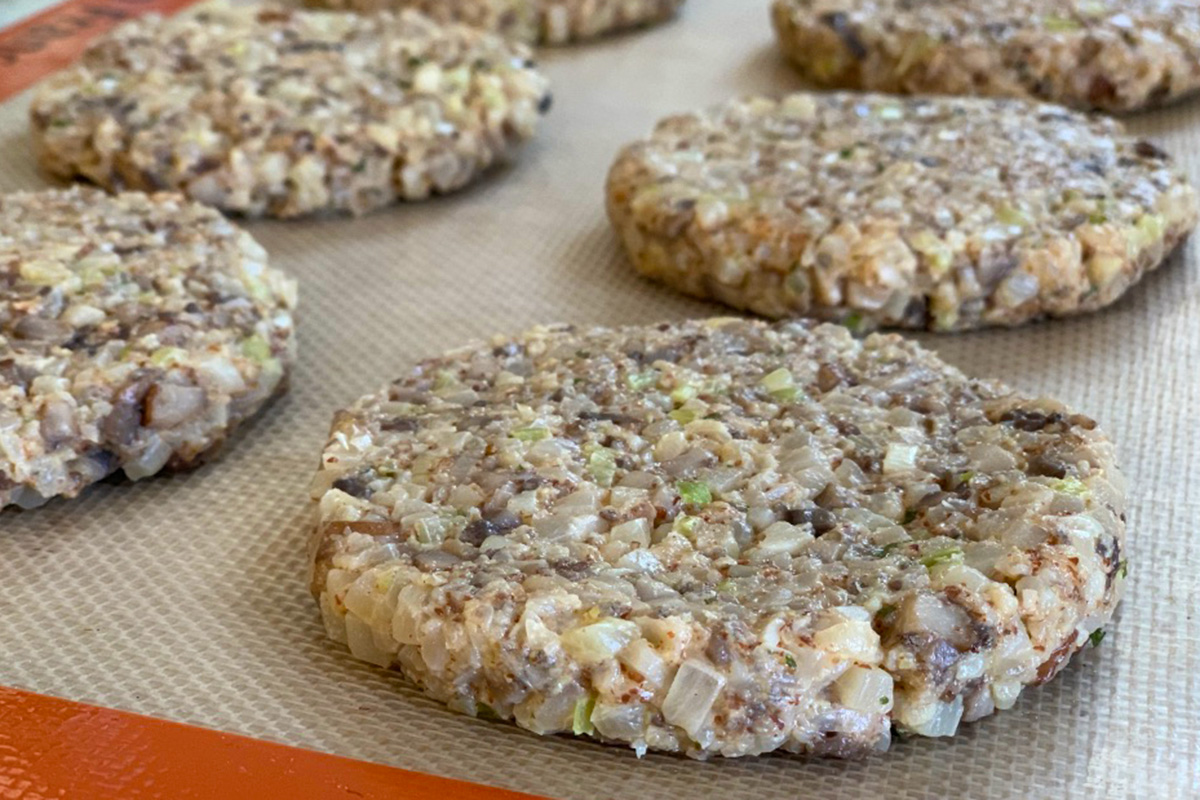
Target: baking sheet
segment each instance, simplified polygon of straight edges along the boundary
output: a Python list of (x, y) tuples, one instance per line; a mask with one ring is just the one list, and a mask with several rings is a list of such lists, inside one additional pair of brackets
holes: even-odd
[[(620, 324), (721, 313), (721, 308), (681, 298), (632, 274), (602, 214), (602, 185), (611, 158), (622, 143), (646, 132), (658, 117), (748, 92), (778, 93), (801, 86), (773, 49), (765, 0), (692, 0), (677, 24), (542, 56), (555, 87), (556, 107), (517, 164), (458, 196), (387, 210), (365, 218), (249, 223), (274, 260), (301, 279), (300, 362), (290, 394), (238, 435), (220, 460), (188, 475), (94, 488), (79, 500), (0, 516), (0, 683), (403, 767), (564, 798), (713, 796), (762, 800), (779, 797), (1196, 797), (1200, 793), (1200, 642), (1194, 618), (1200, 605), (1200, 489), (1200, 270), (1191, 247), (1101, 315), (1021, 329), (922, 339), (971, 374), (1003, 378), (1027, 392), (1053, 395), (1096, 417), (1117, 442), (1132, 489), (1130, 590), (1102, 646), (1086, 652), (1053, 684), (1024, 693), (1016, 708), (964, 728), (953, 740), (911, 740), (863, 763), (824, 762), (787, 756), (703, 763), (559, 738), (542, 739), (508, 726), (453, 715), (388, 673), (360, 663), (326, 638), (305, 584), (305, 542), (312, 517), (306, 490), (334, 410), (398, 375), (410, 362), (471, 339), (549, 321)], [(1134, 130), (1156, 137), (1200, 183), (1200, 105), (1199, 101), (1131, 120)], [(27, 95), (0, 106), (0, 189), (45, 186), (33, 165), (25, 125)]]

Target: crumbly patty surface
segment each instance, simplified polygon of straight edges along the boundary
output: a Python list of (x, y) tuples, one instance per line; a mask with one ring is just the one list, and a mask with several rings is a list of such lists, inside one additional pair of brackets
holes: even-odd
[(882, 95), (800, 93), (778, 100), (750, 97), (702, 112), (665, 118), (647, 139), (629, 145), (619, 155), (608, 177), (608, 213), (638, 270), (689, 294), (718, 300), (771, 317), (804, 314), (901, 327), (952, 330), (1019, 323), (1095, 310), (1114, 302), (1147, 271), (1156, 268), (1197, 223), (1195, 190), (1158, 147), (1125, 135), (1118, 122), (1085, 116), (1058, 106), (1000, 99), (950, 98), (913, 99)]
[(231, 430), (282, 389), (294, 356), (292, 312), (296, 302), (296, 283), (268, 265), (263, 247), (213, 210), (171, 194), (122, 193), (112, 197), (96, 189), (78, 189), (0, 195), (0, 509), (10, 504), (32, 508), (55, 496), (72, 497), (91, 484), (119, 470), (136, 480), (169, 468), (191, 467), (221, 444)]
[(904, 93), (983, 95), (1037, 98), (1084, 109), (1128, 112), (1171, 102), (1200, 89), (1200, 5), (1194, 0), (935, 0), (929, 3), (903, 0), (773, 0), (772, 17), (783, 50), (807, 78), (823, 86)]
[(513, 156), (521, 143), (533, 135), (540, 114), (549, 107), (548, 85), (524, 46), (463, 26), (442, 26), (413, 11), (367, 17), (335, 12), (302, 12), (283, 7), (210, 3), (169, 19), (148, 16), (122, 25), (90, 47), (77, 65), (47, 80), (33, 101), (30, 120), (42, 165), (55, 175), (85, 178), (112, 189), (178, 189), (197, 200), (240, 214), (290, 217), (316, 211), (365, 212), (397, 200), (416, 200), (462, 188), (490, 167)]
[(496, 31), (510, 38), (530, 43), (539, 42), (558, 44), (594, 38), (615, 32), (662, 22), (672, 18), (685, 0), (305, 0), (309, 5), (352, 10), (370, 13), (385, 9), (414, 8), (441, 22), (459, 22), (484, 29)]
[(721, 319), (625, 329), (549, 327), (460, 349), (418, 365), (408, 375), (336, 416), (314, 489), (321, 510), (313, 542), (314, 586), (329, 633), (365, 660), (399, 669), (435, 697), (468, 714), (509, 719), (537, 733), (571, 732), (647, 749), (729, 757), (783, 750), (847, 757), (887, 748), (892, 725), (923, 736), (951, 736), (960, 724), (1011, 706), (1023, 687), (1048, 681), (1109, 617), (1123, 589), (1124, 487), (1108, 441), (1090, 420), (1051, 400), (1025, 398), (996, 383), (973, 380), (895, 334), (856, 340), (839, 326)]

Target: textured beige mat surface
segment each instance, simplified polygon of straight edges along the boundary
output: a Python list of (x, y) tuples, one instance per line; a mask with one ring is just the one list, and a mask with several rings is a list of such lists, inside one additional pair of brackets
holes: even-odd
[[(1117, 441), (1132, 488), (1130, 587), (1108, 637), (1049, 686), (1026, 692), (1015, 709), (967, 727), (954, 740), (906, 741), (866, 763), (826, 763), (785, 756), (705, 764), (561, 739), (540, 739), (515, 728), (456, 716), (423, 698), (397, 677), (357, 662), (326, 639), (305, 585), (305, 541), (311, 517), (306, 489), (334, 410), (397, 375), (413, 360), (470, 339), (546, 321), (629, 323), (714, 313), (718, 308), (681, 299), (634, 276), (619, 253), (601, 210), (603, 176), (618, 145), (647, 131), (657, 117), (748, 92), (779, 92), (800, 86), (773, 50), (764, 0), (692, 0), (680, 22), (652, 31), (544, 56), (558, 100), (540, 135), (516, 166), (464, 194), (419, 206), (398, 207), (366, 218), (250, 225), (277, 263), (302, 281), (301, 360), (291, 394), (241, 434), (218, 462), (186, 476), (95, 488), (79, 500), (0, 516), (0, 683), (357, 757), (564, 798), (987, 797), (1200, 797), (1200, 302), (1200, 270), (1191, 247), (1106, 313), (1074, 321), (926, 341), (973, 375), (1001, 377), (1027, 391), (1059, 397), (1096, 417)], [(43, 186), (32, 164), (24, 121), (27, 97), (0, 106), (0, 189)], [(1199, 101), (1130, 123), (1163, 143), (1200, 182)]]

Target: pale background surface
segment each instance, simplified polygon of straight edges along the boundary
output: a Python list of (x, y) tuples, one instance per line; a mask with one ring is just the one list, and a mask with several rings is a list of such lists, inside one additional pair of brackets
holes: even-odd
[[(541, 134), (515, 167), (456, 197), (350, 219), (249, 225), (280, 265), (301, 278), (300, 363), (290, 395), (237, 437), (221, 461), (185, 476), (93, 489), (80, 500), (0, 517), (0, 683), (391, 764), (566, 798), (987, 797), (1200, 797), (1200, 639), (1194, 617), (1200, 607), (1200, 374), (1200, 270), (1189, 248), (1107, 313), (1028, 328), (925, 340), (971, 374), (1004, 378), (1027, 392), (1055, 395), (1097, 418), (1117, 441), (1132, 488), (1130, 587), (1109, 637), (1049, 686), (1027, 692), (1015, 709), (967, 727), (952, 741), (909, 741), (866, 763), (827, 763), (782, 756), (704, 764), (562, 739), (540, 739), (511, 727), (454, 716), (386, 672), (358, 663), (325, 637), (305, 584), (305, 541), (311, 519), (306, 490), (334, 410), (390, 379), (415, 359), (478, 337), (546, 321), (630, 323), (720, 312), (717, 307), (685, 300), (634, 276), (617, 249), (602, 210), (603, 176), (618, 145), (647, 131), (657, 117), (749, 92), (780, 92), (800, 85), (773, 50), (764, 0), (692, 0), (679, 22), (656, 30), (544, 55), (558, 101)], [(1137, 131), (1151, 133), (1200, 181), (1200, 106), (1197, 102), (1131, 121)], [(0, 108), (0, 189), (42, 187), (28, 150), (24, 97)]]

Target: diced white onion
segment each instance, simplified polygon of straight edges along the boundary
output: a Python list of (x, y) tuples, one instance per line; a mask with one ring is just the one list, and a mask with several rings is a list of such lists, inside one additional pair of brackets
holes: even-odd
[(904, 720), (906, 727), (914, 733), (930, 737), (947, 737), (955, 734), (962, 717), (964, 706), (963, 700), (960, 695), (951, 702), (935, 701), (932, 706), (932, 713), (923, 713), (920, 720)]
[(642, 677), (643, 681), (651, 687), (657, 687), (662, 683), (666, 673), (666, 666), (664, 661), (650, 644), (645, 639), (637, 638), (627, 645), (618, 653), (618, 660), (631, 671)]
[(597, 703), (590, 717), (591, 723), (601, 735), (614, 739), (628, 741), (641, 736), (644, 727), (645, 709), (641, 704), (630, 704), (616, 705)]
[(170, 459), (172, 452), (171, 446), (155, 434), (150, 434), (147, 445), (140, 457), (124, 465), (124, 472), (129, 479), (135, 481), (158, 473)]
[(670, 723), (684, 729), (693, 739), (706, 723), (710, 710), (724, 685), (726, 678), (701, 660), (692, 658), (686, 661), (680, 666), (662, 707), (663, 717)]
[(869, 714), (885, 713), (893, 707), (893, 680), (887, 672), (877, 669), (854, 666), (848, 669), (833, 685), (839, 702), (851, 709)]
[(882, 465), (884, 474), (893, 474), (911, 471), (915, 468), (919, 447), (915, 445), (893, 443), (888, 445)]
[(390, 665), (392, 658), (391, 654), (378, 647), (369, 625), (352, 613), (348, 613), (345, 618), (347, 643), (353, 655), (362, 660), (385, 668)]
[(586, 665), (595, 665), (613, 657), (619, 651), (640, 634), (639, 626), (631, 621), (613, 618), (570, 630), (561, 636), (562, 645), (572, 657)]

